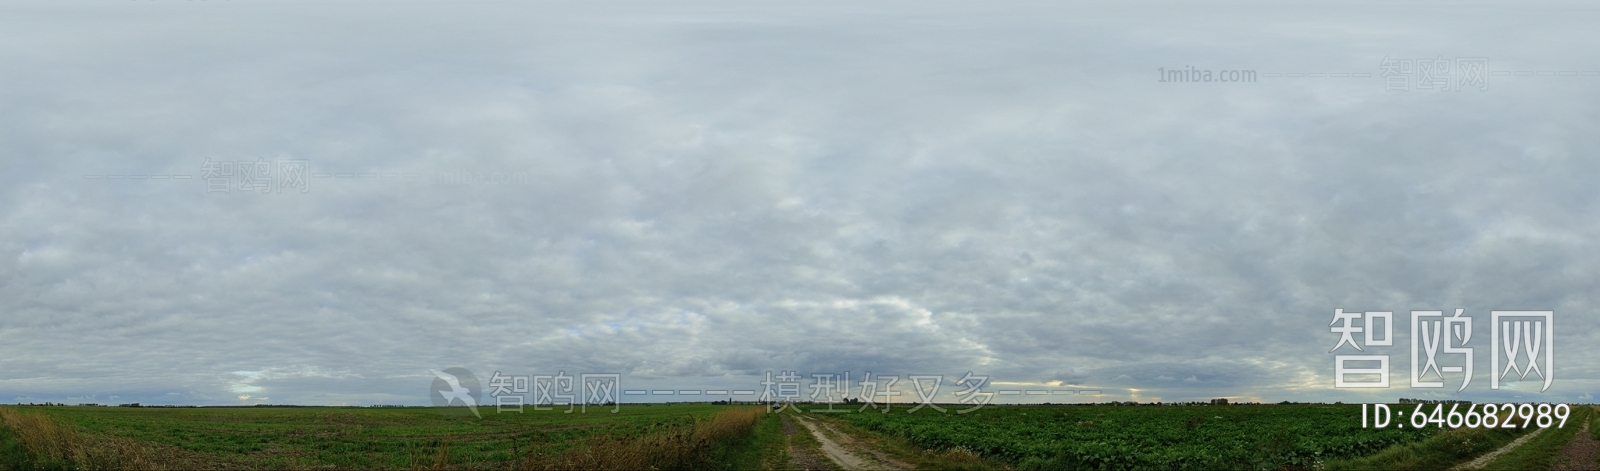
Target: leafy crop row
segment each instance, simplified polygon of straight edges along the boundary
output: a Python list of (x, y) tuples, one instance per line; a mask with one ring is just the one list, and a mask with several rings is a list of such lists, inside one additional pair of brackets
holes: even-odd
[(1438, 428), (1361, 428), (1359, 405), (1159, 406), (1105, 406), (1065, 405), (1043, 406), (988, 407), (968, 414), (908, 413), (904, 412), (845, 414), (845, 419), (866, 429), (903, 438), (920, 447), (937, 450), (962, 448), (1027, 469), (1243, 469), (1313, 468), (1326, 459), (1368, 455), (1400, 443), (1418, 440), (1437, 432)]

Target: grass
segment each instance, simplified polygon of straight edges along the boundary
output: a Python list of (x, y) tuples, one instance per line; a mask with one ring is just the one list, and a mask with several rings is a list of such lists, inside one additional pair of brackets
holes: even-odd
[(835, 463), (826, 457), (821, 448), (821, 444), (794, 416), (799, 414), (791, 409), (787, 409), (777, 414), (783, 420), (788, 422), (788, 427), (795, 431), (791, 434), (786, 434), (787, 444), (790, 452), (811, 457), (814, 466), (821, 466), (830, 469), (836, 469)]
[(698, 421), (688, 426), (637, 436), (618, 436), (604, 435), (592, 437), (583, 445), (554, 456), (531, 456), (523, 460), (517, 468), (526, 469), (623, 470), (658, 469), (668, 470), (683, 469), (700, 469), (715, 466), (717, 455), (732, 452), (728, 448), (747, 436), (751, 431), (768, 414), (762, 407), (745, 407), (723, 411), (704, 421)]
[(41, 414), (21, 412), (0, 408), (0, 458), (7, 469), (181, 469), (192, 467), (193, 463), (185, 462), (180, 455), (164, 454), (159, 446), (146, 446), (131, 440), (89, 435), (70, 425), (62, 425)]
[(721, 443), (710, 452), (712, 465), (706, 469), (738, 470), (782, 470), (789, 469), (785, 436), (783, 432), (780, 418), (775, 414), (764, 414), (748, 434)]
[[(0, 470), (73, 469), (659, 469), (795, 470), (791, 452), (811, 457), (806, 466), (832, 467), (809, 432), (795, 420), (796, 433), (786, 435), (782, 419), (794, 412), (773, 415), (761, 407), (683, 404), (623, 407), (621, 412), (564, 413), (560, 410), (485, 415), (483, 420), (424, 408), (206, 408), (0, 407)], [(1245, 406), (1184, 408), (1065, 406), (1057, 407), (997, 407), (983, 414), (926, 416), (897, 413), (894, 422), (922, 425), (888, 434), (868, 427), (888, 418), (879, 414), (805, 414), (828, 425), (822, 432), (871, 449), (918, 469), (983, 469), (1030, 468), (1030, 464), (1004, 459), (990, 443), (1021, 431), (1056, 434), (1100, 433), (1100, 440), (1114, 439), (1118, 423), (1159, 434), (1163, 446), (1174, 447), (1214, 426), (1247, 434), (1225, 441), (1270, 455), (1274, 441), (1264, 438), (1278, 416), (1321, 427), (1356, 424), (1359, 417), (1340, 413), (1319, 419), (1303, 414), (1323, 409), (1312, 407)], [(1331, 469), (1443, 469), (1507, 444), (1527, 430), (1497, 428), (1444, 430), (1358, 458), (1328, 460), (1312, 467)], [(1566, 443), (1597, 413), (1592, 408), (1576, 406), (1566, 428), (1547, 431), (1490, 464), (1489, 469), (1547, 469)], [(939, 438), (971, 427), (986, 432), (964, 442)], [(1308, 436), (1288, 433), (1279, 447), (1297, 449)], [(1083, 443), (1081, 437), (1064, 435), (1042, 445)], [(1030, 423), (1044, 428), (1019, 428)]]
[[(1381, 469), (1397, 471), (1445, 469), (1504, 446), (1532, 429), (1514, 428), (1458, 428), (1440, 432), (1420, 441), (1396, 445), (1372, 455), (1350, 459), (1332, 460), (1325, 464), (1328, 471)], [(1501, 412), (1499, 420), (1504, 421), (1510, 414)]]
[(1558, 428), (1551, 428), (1524, 443), (1516, 449), (1502, 455), (1487, 464), (1483, 469), (1488, 470), (1506, 470), (1551, 469), (1573, 436), (1583, 430), (1584, 426), (1594, 415), (1594, 410), (1590, 407), (1579, 406), (1572, 408), (1572, 413), (1564, 427)]
[(773, 454), (770, 436), (764, 443), (748, 439), (767, 414), (762, 407), (687, 404), (622, 407), (621, 412), (565, 413), (561, 410), (483, 415), (483, 419), (446, 414), (427, 408), (196, 408), (0, 407), (0, 463), (11, 469), (150, 469), (237, 468), (304, 469), (308, 468), (453, 469), (633, 469), (642, 463), (661, 469), (688, 469), (727, 459), (745, 463)]

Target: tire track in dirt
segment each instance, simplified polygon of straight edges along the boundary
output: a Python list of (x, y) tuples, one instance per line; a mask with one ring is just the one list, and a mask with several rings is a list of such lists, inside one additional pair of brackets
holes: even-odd
[[(887, 470), (910, 469), (910, 466), (892, 459), (880, 452), (866, 447), (850, 438), (847, 434), (842, 433), (825, 423), (815, 424), (811, 420), (796, 416), (796, 420), (809, 430), (821, 445), (822, 450), (826, 456), (844, 470)], [(830, 432), (844, 440), (854, 448), (870, 455), (875, 459), (866, 459), (837, 442), (821, 431), (824, 427)]]
[(869, 454), (888, 469), (911, 469), (915, 467), (909, 464), (896, 460), (885, 453), (857, 440), (854, 436), (844, 433), (840, 431), (827, 422), (818, 420), (817, 424), (841, 439), (846, 447)]
[(1593, 438), (1591, 432), (1593, 424), (1592, 418), (1585, 422), (1584, 429), (1575, 434), (1562, 451), (1551, 471), (1593, 471), (1600, 470), (1600, 442)]
[(1480, 469), (1499, 456), (1515, 449), (1546, 430), (1546, 428), (1539, 428), (1531, 432), (1526, 434), (1516, 439), (1510, 443), (1498, 449), (1483, 455), (1469, 462), (1456, 466), (1451, 470), (1471, 470)]
[(803, 450), (793, 445), (793, 436), (799, 432), (800, 427), (796, 427), (788, 415), (781, 415), (782, 428), (785, 434), (790, 463), (797, 468), (806, 471), (823, 471), (833, 469), (824, 464), (823, 460), (807, 450)]

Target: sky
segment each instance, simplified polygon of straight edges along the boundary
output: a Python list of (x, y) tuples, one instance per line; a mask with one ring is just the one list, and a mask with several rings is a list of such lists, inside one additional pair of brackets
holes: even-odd
[[(736, 1), (110, 1), (0, 2), (0, 403), (429, 405), (433, 371), (461, 366), (478, 376), (616, 374), (621, 388), (654, 390), (763, 389), (766, 375), (795, 371), (809, 389), (817, 375), (943, 376), (939, 400), (950, 400), (963, 374), (989, 377), (984, 390), (1080, 391), (1080, 395), (993, 395), (994, 402), (1232, 401), (1371, 402), (1410, 398), (1582, 403), (1600, 392), (1600, 136), (1600, 8), (1589, 3)], [(1442, 372), (1444, 388), (1411, 387), (1412, 310), (1472, 317), (1473, 376)], [(1552, 385), (1514, 373), (1492, 390), (1491, 311), (1553, 311), (1540, 361), (1553, 355)], [(1341, 346), (1334, 312), (1393, 312), (1393, 346)], [(1389, 355), (1390, 388), (1335, 388), (1336, 354)], [(698, 400), (650, 393), (624, 402)], [(1463, 365), (1465, 356), (1438, 351), (1440, 365)]]

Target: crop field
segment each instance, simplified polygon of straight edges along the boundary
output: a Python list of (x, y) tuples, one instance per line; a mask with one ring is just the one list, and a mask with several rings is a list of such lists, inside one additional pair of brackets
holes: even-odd
[[(673, 405), (625, 405), (615, 415), (602, 408), (583, 413), (555, 410), (484, 414), (480, 420), (459, 409), (405, 408), (159, 408), (0, 406), (0, 469), (855, 469), (1438, 469), (1454, 466), (1497, 449), (1528, 433), (1522, 429), (1362, 428), (1359, 405), (1119, 405), (991, 406), (966, 414), (897, 408), (891, 412), (824, 413), (787, 411), (776, 415), (759, 406), (681, 404)], [(1568, 443), (1599, 433), (1590, 407), (1578, 407), (1566, 429), (1547, 431), (1484, 469), (1551, 469)]]
[[(486, 410), (481, 421), (460, 409), (444, 415), (432, 408), (137, 408), (106, 407), (0, 407), (0, 448), (11, 468), (54, 467), (183, 469), (188, 468), (306, 468), (472, 469), (628, 467), (646, 462), (669, 467), (699, 467), (719, 462), (738, 462), (738, 456), (728, 456), (765, 412), (763, 407), (702, 405), (623, 406), (615, 415), (606, 408), (592, 408), (586, 413), (564, 413), (565, 409), (499, 413)], [(32, 457), (15, 456), (27, 451)]]
[[(1019, 469), (1429, 469), (1489, 452), (1528, 432), (1524, 429), (1362, 428), (1360, 405), (1283, 405), (1181, 406), (1107, 406), (1069, 405), (984, 408), (965, 414), (931, 412), (828, 414), (831, 418), (871, 433), (897, 438), (914, 447), (929, 450), (961, 450)], [(1567, 434), (1550, 433), (1543, 437), (1557, 454), (1573, 431), (1582, 429), (1592, 410), (1580, 407)], [(1554, 456), (1541, 456), (1530, 463), (1548, 463)], [(1548, 469), (1538, 464), (1531, 469)]]
[(964, 448), (982, 456), (992, 457), (1027, 468), (1269, 469), (1313, 467), (1318, 460), (1373, 454), (1395, 444), (1423, 440), (1439, 429), (1362, 428), (1358, 405), (1156, 406), (1063, 406), (989, 407), (966, 414), (944, 413), (867, 413), (842, 415), (843, 419), (866, 430), (904, 438), (919, 446), (931, 449)]

